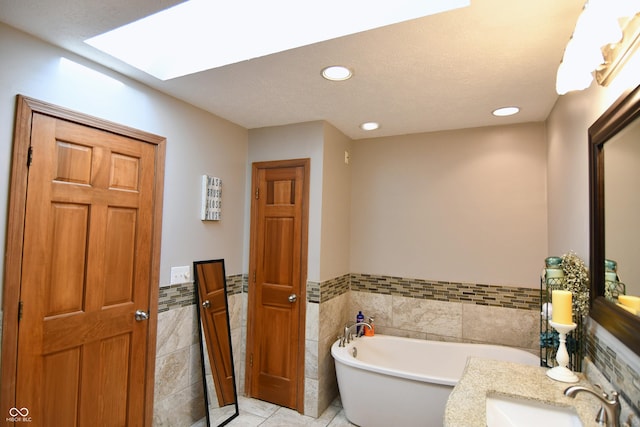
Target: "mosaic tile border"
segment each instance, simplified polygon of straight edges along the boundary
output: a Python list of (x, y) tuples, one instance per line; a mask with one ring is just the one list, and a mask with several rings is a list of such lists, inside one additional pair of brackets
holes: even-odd
[(640, 373), (637, 372), (623, 360), (619, 358), (616, 351), (611, 348), (596, 335), (590, 332), (586, 334), (586, 351), (588, 356), (593, 362), (597, 369), (603, 374), (605, 378), (615, 386), (633, 408), (639, 418), (640, 416)]
[(184, 307), (195, 304), (195, 289), (193, 281), (188, 283), (176, 284), (165, 287), (161, 287), (159, 293), (158, 313)]
[[(352, 290), (356, 291), (452, 302), (459, 302), (490, 306), (534, 310), (539, 310), (540, 304), (540, 293), (539, 289), (480, 284), (434, 281), (387, 276), (351, 273), (328, 280), (321, 283), (311, 281), (307, 281), (307, 302), (323, 303)], [(159, 312), (182, 307), (195, 303), (193, 283), (186, 283), (160, 288)], [(248, 274), (239, 274), (227, 277), (228, 294), (233, 295), (248, 292)]]
[(333, 298), (343, 294), (350, 290), (350, 274), (345, 274), (345, 275), (334, 278), (321, 283), (313, 282), (307, 282), (307, 301), (317, 303), (326, 302)]
[[(320, 288), (321, 284), (317, 282), (307, 281), (306, 292), (306, 297), (308, 302), (319, 303), (320, 301)], [(321, 286), (325, 286), (324, 284)], [(328, 282), (323, 282), (326, 283)]]
[(510, 308), (534, 310), (538, 311), (540, 307), (540, 290), (536, 288), (525, 288), (482, 284), (434, 281), (387, 276), (380, 276), (365, 274), (350, 274), (350, 290), (424, 299), (454, 302), (470, 303), (480, 305)]
[(352, 273), (320, 283), (311, 282), (307, 283), (308, 302), (325, 302), (350, 290), (373, 293), (452, 302), (459, 302), (490, 306), (532, 310), (538, 311), (540, 307), (540, 290), (533, 288), (524, 288), (495, 285), (434, 281), (397, 277)]
[(233, 295), (243, 293), (245, 288), (245, 284), (247, 283), (248, 275), (238, 274), (237, 275), (227, 276), (226, 280), (227, 290), (227, 295)]
[[(193, 281), (185, 283), (172, 285), (160, 288), (159, 293), (158, 313), (164, 312), (170, 310), (184, 307), (195, 304), (195, 289)], [(233, 295), (242, 293), (245, 288), (247, 281), (247, 275), (239, 274), (226, 277), (228, 295)]]

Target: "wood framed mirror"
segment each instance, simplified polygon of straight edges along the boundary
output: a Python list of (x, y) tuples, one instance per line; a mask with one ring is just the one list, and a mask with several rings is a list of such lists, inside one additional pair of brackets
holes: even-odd
[(217, 260), (197, 261), (193, 262), (194, 279), (196, 290), (196, 299), (201, 350), (201, 360), (206, 418), (207, 426), (223, 426), (239, 415), (235, 374), (232, 349), (225, 266), (222, 258)]
[(622, 95), (588, 130), (589, 142), (590, 231), (591, 306), (590, 317), (615, 336), (632, 351), (640, 356), (640, 316), (619, 306), (615, 295), (608, 291), (605, 279), (605, 258), (617, 261), (619, 281), (625, 283), (624, 292), (628, 295), (640, 296), (640, 276), (633, 271), (640, 263), (638, 252), (640, 227), (640, 204), (636, 204), (635, 200), (640, 201), (640, 100), (640, 86)]

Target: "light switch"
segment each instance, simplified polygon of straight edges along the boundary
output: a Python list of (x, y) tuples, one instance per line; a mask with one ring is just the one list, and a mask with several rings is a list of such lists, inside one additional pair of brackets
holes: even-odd
[(190, 266), (180, 266), (178, 267), (171, 267), (171, 279), (170, 284), (177, 284), (186, 283), (190, 282), (191, 277), (190, 276)]

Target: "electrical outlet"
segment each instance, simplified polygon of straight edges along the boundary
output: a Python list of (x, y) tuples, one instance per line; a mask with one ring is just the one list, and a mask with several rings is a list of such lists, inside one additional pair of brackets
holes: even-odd
[(171, 267), (171, 279), (170, 284), (178, 284), (190, 282), (191, 277), (190, 270), (190, 266), (182, 266), (178, 267)]

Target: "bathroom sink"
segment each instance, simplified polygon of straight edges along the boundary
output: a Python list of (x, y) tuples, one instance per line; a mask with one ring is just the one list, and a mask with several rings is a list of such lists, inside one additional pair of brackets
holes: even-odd
[(572, 408), (556, 406), (536, 401), (492, 395), (487, 397), (486, 402), (486, 415), (487, 427), (537, 427), (545, 425), (557, 427), (583, 427), (576, 412)]

